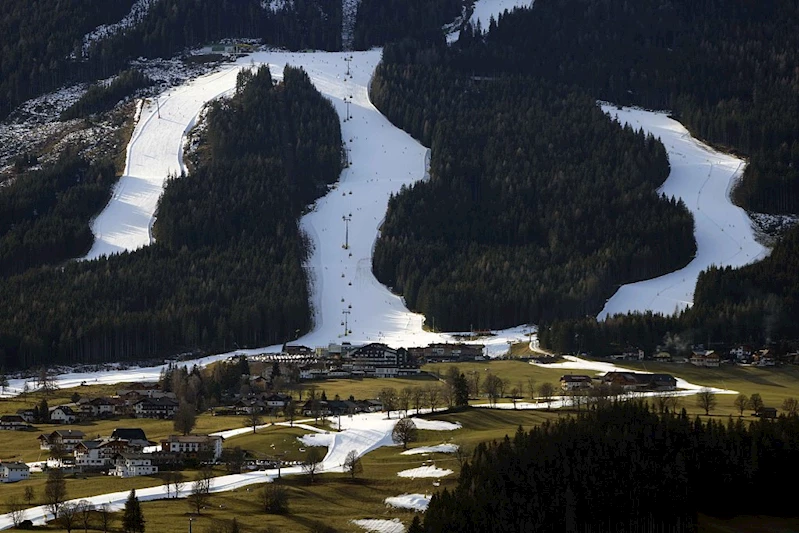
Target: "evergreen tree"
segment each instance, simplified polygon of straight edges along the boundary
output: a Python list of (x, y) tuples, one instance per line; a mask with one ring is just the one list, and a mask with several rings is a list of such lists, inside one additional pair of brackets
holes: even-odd
[(145, 519), (138, 499), (135, 493), (135, 489), (132, 489), (126, 501), (122, 519), (123, 529), (126, 533), (145, 533)]

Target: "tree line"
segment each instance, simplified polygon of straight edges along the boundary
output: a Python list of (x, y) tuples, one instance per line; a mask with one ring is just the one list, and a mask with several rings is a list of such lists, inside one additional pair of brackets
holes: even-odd
[(307, 278), (302, 264), (308, 250), (297, 225), (303, 209), (337, 179), (342, 167), (340, 123), (331, 103), (317, 92), (304, 71), (287, 67), (281, 84), (275, 86), (266, 67), (244, 76), (233, 99), (215, 103), (208, 114), (208, 134), (201, 148), (200, 164), (190, 175), (170, 180), (158, 208), (158, 220), (154, 229), (158, 242), (135, 252), (119, 254), (89, 262), (72, 262), (56, 268), (37, 267), (0, 281), (0, 294), (6, 304), (0, 312), (0, 355), (6, 368), (30, 367), (40, 363), (113, 361), (203, 350), (225, 351), (239, 347), (275, 344), (310, 327)]
[(747, 513), (785, 517), (791, 510), (791, 493), (760, 490), (795, 472), (799, 421), (796, 416), (753, 422), (690, 419), (685, 411), (657, 413), (644, 403), (629, 401), (581, 412), (577, 416), (548, 422), (527, 432), (520, 428), (513, 437), (477, 446), (470, 462), (462, 468), (456, 489), (435, 493), (425, 514), (421, 532), (509, 531), (664, 532), (698, 532), (698, 513), (726, 516), (731, 503), (747, 493)]
[(387, 215), (375, 248), (373, 268), (377, 279), (403, 295), (409, 307), (423, 313), (436, 329), (453, 330), (502, 327), (598, 312), (618, 285), (666, 273), (687, 264), (695, 249), (692, 219), (682, 203), (654, 193), (670, 170), (664, 147), (652, 137), (612, 123), (587, 94), (531, 76), (499, 75), (477, 79), (467, 70), (447, 66), (470, 61), (470, 52), (406, 41), (387, 47), (370, 88), (373, 102), (393, 122), (432, 149), (430, 180), (415, 184), (390, 198)]

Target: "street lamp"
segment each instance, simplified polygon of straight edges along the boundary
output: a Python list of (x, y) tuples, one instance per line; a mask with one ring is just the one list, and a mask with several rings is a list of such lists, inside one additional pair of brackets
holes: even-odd
[(193, 517), (189, 517), (189, 533), (192, 533), (192, 527)]

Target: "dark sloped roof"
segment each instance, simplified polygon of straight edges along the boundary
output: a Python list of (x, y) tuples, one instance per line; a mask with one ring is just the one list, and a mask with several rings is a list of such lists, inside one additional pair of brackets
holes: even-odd
[(143, 429), (139, 428), (115, 428), (111, 435), (111, 439), (136, 440), (142, 440), (146, 441), (147, 439), (146, 435)]

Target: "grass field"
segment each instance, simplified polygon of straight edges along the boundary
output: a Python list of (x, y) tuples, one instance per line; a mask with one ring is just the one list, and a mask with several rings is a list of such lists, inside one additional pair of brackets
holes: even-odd
[[(363, 471), (353, 482), (347, 474), (333, 473), (321, 474), (312, 485), (306, 476), (285, 477), (279, 482), (288, 490), (290, 497), (290, 513), (284, 516), (270, 515), (263, 512), (258, 498), (261, 486), (257, 485), (211, 496), (209, 504), (200, 516), (194, 516), (185, 500), (148, 502), (142, 504), (147, 524), (147, 532), (180, 533), (187, 531), (190, 517), (194, 533), (213, 533), (222, 530), (235, 516), (243, 533), (322, 531), (321, 527), (329, 527), (331, 531), (348, 532), (363, 531), (349, 521), (362, 518), (399, 519), (407, 526), (414, 515), (414, 511), (386, 507), (384, 501), (387, 497), (410, 493), (430, 494), (445, 487), (454, 488), (459, 470), (459, 463), (453, 455), (439, 454), (403, 456), (399, 447), (386, 447), (368, 454), (362, 459)], [(455, 431), (420, 431), (419, 438), (411, 447), (432, 445), (448, 442), (458, 443), (470, 450), (480, 442), (500, 439), (515, 432), (519, 426), (527, 429), (544, 421), (569, 415), (563, 412), (470, 409), (462, 412), (434, 414), (430, 418), (462, 423), (462, 428)], [(262, 453), (282, 446), (298, 451), (297, 436), (307, 433), (300, 429), (275, 426), (259, 430), (255, 435), (249, 433), (230, 439), (225, 446), (236, 446)], [(700, 530), (715, 533), (757, 531), (795, 531), (796, 521), (770, 518), (742, 517), (726, 520), (702, 516)], [(85, 487), (95, 494), (101, 483), (108, 483), (107, 491), (139, 487), (160, 483), (157, 477), (146, 478), (87, 480)], [(396, 476), (400, 471), (420, 466), (427, 461), (438, 467), (453, 470), (454, 474), (437, 480), (429, 478), (409, 479)], [(86, 495), (78, 480), (70, 480), (70, 498)], [(24, 484), (19, 483), (7, 488), (16, 491), (24, 491)], [(118, 515), (113, 531), (121, 530)], [(64, 531), (53, 525), (47, 531)], [(37, 496), (41, 494), (41, 485), (36, 485)]]
[[(115, 428), (142, 428), (150, 441), (157, 441), (175, 433), (172, 420), (166, 420), (121, 418), (117, 418), (69, 425), (51, 424), (35, 424), (36, 429), (32, 431), (0, 431), (0, 460), (28, 462), (47, 459), (50, 455), (48, 451), (40, 449), (37, 437), (43, 433), (48, 433), (60, 429), (70, 429), (84, 431), (88, 440), (97, 436), (110, 436)], [(246, 425), (245, 417), (227, 416), (211, 416), (207, 412), (197, 417), (197, 424), (193, 432), (201, 434), (242, 427)]]
[[(786, 398), (791, 397), (799, 399), (799, 367), (791, 365), (776, 367), (757, 367), (725, 365), (715, 368), (702, 368), (687, 364), (674, 364), (624, 361), (623, 365), (633, 369), (655, 372), (671, 373), (695, 384), (734, 390), (749, 396), (755, 393), (761, 394), (766, 406), (780, 408)], [(712, 414), (719, 416), (739, 415), (738, 410), (732, 405), (737, 395), (717, 395), (718, 405)], [(685, 398), (685, 407), (696, 409), (694, 398)]]

